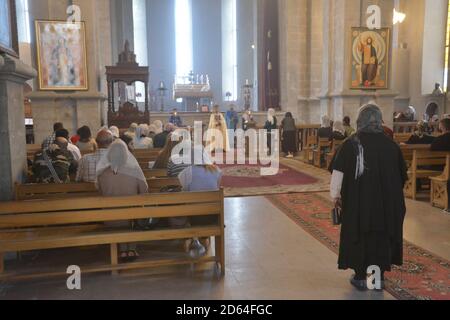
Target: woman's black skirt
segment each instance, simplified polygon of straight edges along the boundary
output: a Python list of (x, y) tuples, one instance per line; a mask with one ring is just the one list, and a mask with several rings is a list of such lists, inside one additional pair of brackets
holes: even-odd
[(295, 153), (297, 152), (296, 135), (296, 131), (284, 131), (283, 134), (283, 152), (286, 153)]

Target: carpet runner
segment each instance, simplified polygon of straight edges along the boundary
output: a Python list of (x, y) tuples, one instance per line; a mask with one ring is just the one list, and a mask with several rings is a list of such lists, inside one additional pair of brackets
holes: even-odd
[[(391, 273), (386, 273), (387, 291), (398, 299), (405, 300), (450, 300), (450, 262), (412, 244), (404, 241), (404, 265), (401, 267), (394, 267)], [(330, 200), (318, 194), (286, 194), (282, 195), (271, 195), (267, 197), (273, 204), (283, 212), (298, 225), (334, 252), (338, 254), (339, 242), (340, 228), (332, 225), (330, 218), (330, 213), (333, 206)]]

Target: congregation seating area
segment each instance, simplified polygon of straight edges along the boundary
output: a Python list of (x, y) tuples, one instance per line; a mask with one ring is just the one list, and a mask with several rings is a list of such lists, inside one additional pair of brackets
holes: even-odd
[[(4, 253), (61, 248), (95, 246), (102, 245), (110, 251), (110, 261), (98, 266), (83, 268), (83, 272), (92, 273), (109, 271), (116, 273), (122, 270), (140, 269), (158, 266), (186, 264), (215, 263), (221, 267), (221, 274), (224, 275), (225, 271), (223, 191), (196, 193), (180, 193), (175, 197), (171, 194), (155, 194), (127, 197), (109, 198), (96, 196), (94, 187), (88, 185), (69, 185), (63, 193), (52, 193), (38, 194), (39, 187), (35, 186), (33, 192), (31, 187), (18, 188), (21, 192), (19, 200), (25, 199), (29, 200), (0, 203), (0, 279), (28, 279), (35, 276), (45, 277), (65, 275), (50, 269), (46, 271), (39, 270), (31, 274), (23, 274), (5, 268), (3, 261)], [(119, 263), (117, 246), (124, 243), (136, 243), (166, 240), (182, 240), (196, 238), (215, 237), (215, 247), (214, 254), (195, 259), (190, 258), (144, 261), (133, 263)], [(183, 228), (169, 228), (153, 230), (131, 230), (127, 228), (107, 227), (107, 223), (122, 221), (131, 221), (140, 219), (180, 217), (191, 217), (194, 216), (215, 216), (217, 224), (205, 226), (194, 226)], [(34, 194), (25, 194), (25, 189)], [(86, 196), (80, 198), (80, 192)], [(47, 199), (42, 201), (29, 199)], [(40, 186), (44, 191), (47, 186)], [(86, 193), (91, 193), (88, 198)]]

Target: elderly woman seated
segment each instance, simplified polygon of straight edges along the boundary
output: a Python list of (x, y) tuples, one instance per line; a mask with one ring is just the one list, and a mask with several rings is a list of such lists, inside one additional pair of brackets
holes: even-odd
[(410, 138), (405, 144), (412, 145), (422, 144), (426, 145), (431, 144), (434, 142), (435, 138), (427, 133), (427, 127), (425, 122), (423, 121), (419, 121), (416, 127), (416, 129)]
[[(209, 156), (201, 145), (200, 147), (194, 147), (191, 154), (191, 164), (179, 174), (178, 178), (184, 192), (199, 192), (216, 191), (220, 189), (222, 177), (222, 171), (212, 163)], [(206, 248), (210, 246), (210, 239), (200, 239), (195, 238), (190, 245), (190, 255), (193, 257), (198, 257), (206, 254), (207, 250)], [(214, 224), (217, 224), (217, 218), (215, 217), (201, 216), (203, 217), (190, 217), (190, 224), (194, 226), (202, 226)]]
[(148, 137), (149, 133), (149, 126), (145, 124), (140, 124), (137, 128), (135, 132), (134, 143), (134, 148), (137, 149), (152, 149), (153, 147), (153, 139), (152, 139)]
[[(137, 161), (128, 149), (126, 144), (122, 140), (118, 139), (113, 143), (97, 165), (96, 173), (97, 175), (97, 183), (100, 194), (110, 197), (129, 196), (148, 193), (148, 186), (144, 174)], [(120, 244), (120, 259), (127, 262), (137, 259), (139, 256), (136, 250), (136, 244)], [(128, 222), (111, 223), (111, 227), (133, 227), (134, 223), (130, 221)]]

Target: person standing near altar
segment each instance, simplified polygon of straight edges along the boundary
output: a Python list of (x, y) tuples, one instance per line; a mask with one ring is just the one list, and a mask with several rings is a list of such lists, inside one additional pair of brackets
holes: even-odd
[(230, 149), (229, 139), (227, 129), (227, 125), (224, 117), (220, 110), (218, 105), (213, 107), (213, 113), (211, 114), (210, 121), (207, 134), (207, 146), (210, 152), (222, 150), (223, 151), (228, 152)]
[(177, 128), (181, 128), (183, 127), (183, 123), (181, 118), (178, 114), (178, 113), (177, 109), (174, 109), (169, 119), (169, 123), (171, 123), (177, 127)]
[(230, 105), (230, 107), (226, 114), (227, 129), (235, 131), (237, 130), (237, 126), (239, 121), (238, 114), (235, 110), (235, 106), (234, 105)]

